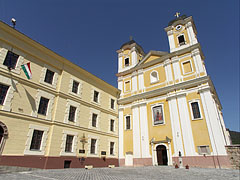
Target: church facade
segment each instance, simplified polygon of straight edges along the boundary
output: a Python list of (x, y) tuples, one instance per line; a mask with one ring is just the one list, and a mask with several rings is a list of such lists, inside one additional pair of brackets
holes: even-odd
[(152, 51), (145, 53), (143, 49), (139, 44), (132, 40), (122, 45), (118, 52), (118, 88), (122, 91), (118, 100), (119, 108), (119, 160), (120, 166), (164, 165), (168, 165), (208, 167), (230, 167), (229, 161), (225, 147), (231, 143), (225, 127), (221, 110), (222, 108), (215, 89), (210, 77), (208, 76), (204, 62), (205, 58), (197, 39), (197, 31), (192, 17), (180, 16), (169, 23), (165, 30), (169, 39), (170, 52)]

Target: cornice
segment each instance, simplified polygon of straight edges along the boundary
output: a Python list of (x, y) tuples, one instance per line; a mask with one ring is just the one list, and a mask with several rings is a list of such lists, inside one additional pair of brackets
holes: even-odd
[(199, 49), (200, 52), (203, 59), (204, 59), (204, 57), (202, 53), (200, 44), (198, 43), (195, 44), (180, 50), (172, 52), (173, 53), (168, 53), (164, 55), (162, 54), (158, 54), (159, 56), (159, 58), (146, 63), (142, 63), (151, 55), (158, 55), (154, 52), (158, 52), (156, 51), (151, 51), (145, 56), (141, 62), (134, 67), (130, 69), (116, 74), (116, 76), (124, 76), (128, 74), (130, 74), (134, 71), (145, 68), (149, 66), (155, 65), (155, 64), (164, 62), (165, 60), (170, 59), (171, 59), (176, 56), (179, 56), (188, 52), (191, 52), (196, 49)]
[(115, 137), (116, 137), (117, 139), (118, 135), (105, 132), (96, 130), (83, 127), (81, 127), (74, 125), (68, 124), (54, 120), (48, 120), (31, 116), (18, 113), (5, 111), (1, 110), (0, 111), (0, 115), (4, 116), (11, 117), (15, 118), (19, 120), (25, 120), (35, 122), (43, 123), (50, 126), (55, 125), (61, 126), (64, 127), (78, 130), (85, 131), (97, 134), (110, 136)]
[(118, 104), (123, 105), (121, 104), (126, 104), (143, 99), (147, 99), (156, 96), (158, 96), (169, 93), (170, 92), (181, 89), (185, 89), (191, 87), (199, 85), (210, 81), (210, 77), (209, 76), (205, 76), (196, 79), (187, 81), (161, 88), (147, 92), (141, 93), (142, 94), (133, 95), (133, 96), (121, 99), (118, 100)]

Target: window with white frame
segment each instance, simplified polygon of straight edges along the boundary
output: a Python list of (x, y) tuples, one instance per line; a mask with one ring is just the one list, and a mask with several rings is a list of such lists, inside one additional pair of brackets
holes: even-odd
[(76, 114), (75, 116), (77, 107), (72, 106), (70, 105), (69, 109), (69, 113), (68, 120), (72, 122), (75, 122), (75, 120)]
[(185, 61), (181, 63), (182, 65), (183, 74), (187, 74), (193, 72), (191, 60), (186, 60), (188, 61)]
[(74, 136), (72, 135), (67, 135), (66, 138), (65, 151), (66, 152), (72, 152), (73, 146), (73, 142)]
[(13, 97), (14, 93), (17, 89), (16, 90), (16, 86), (18, 82), (19, 81), (14, 80), (11, 78), (10, 78), (0, 75), (0, 103), (1, 107), (0, 108), (1, 110), (10, 111)]
[(94, 113), (92, 115), (92, 127), (97, 127), (97, 119), (98, 115)]
[(48, 69), (47, 68), (44, 80), (44, 82), (51, 84), (52, 84), (54, 75), (54, 72)]
[(63, 130), (63, 135), (62, 139), (61, 150), (60, 155), (62, 155), (71, 156), (76, 155), (77, 148), (77, 144), (78, 134), (79, 133), (71, 131)]
[(197, 146), (198, 148), (198, 153), (201, 155), (205, 154), (209, 155), (210, 153), (210, 149), (208, 145), (204, 146)]
[(80, 83), (74, 80), (73, 81), (72, 88), (72, 92), (78, 94), (79, 84)]
[(115, 122), (112, 118), (110, 121), (110, 131), (114, 132), (115, 126), (114, 128)]
[(131, 82), (130, 81), (126, 81), (124, 84), (125, 86), (124, 90), (125, 88), (125, 92), (127, 92), (131, 90)]
[(115, 109), (115, 100), (111, 98), (111, 109)]
[(10, 69), (15, 69), (19, 56), (19, 55), (16, 54), (11, 51), (8, 51), (4, 61), (3, 64), (4, 65), (8, 67)]
[(44, 115), (45, 116), (47, 112), (48, 107), (49, 99), (44, 97), (41, 97), (40, 100), (38, 110), (38, 114)]
[(74, 125), (79, 125), (79, 118), (80, 104), (72, 100), (68, 99), (67, 100), (66, 108), (65, 112), (64, 123), (68, 123), (70, 122), (76, 124)]
[[(36, 100), (36, 108), (32, 109), (32, 116), (37, 117), (38, 114), (43, 115), (44, 115), (46, 119), (50, 120), (52, 115), (52, 110), (55, 96), (51, 94), (44, 91), (38, 89), (37, 91)], [(38, 106), (38, 110), (37, 108)]]
[(92, 154), (96, 154), (96, 145), (97, 139), (93, 139), (92, 137), (90, 147), (90, 153)]
[(9, 86), (5, 85), (0, 83), (0, 105), (3, 105), (4, 102), (9, 88)]
[(49, 128), (47, 127), (40, 126), (31, 124), (30, 126), (29, 124), (29, 131), (27, 137), (28, 137), (26, 143), (25, 142), (25, 147), (24, 154), (35, 155), (44, 155), (45, 151), (45, 150), (47, 139), (48, 132)]
[(194, 120), (201, 119), (202, 118), (201, 113), (201, 112), (199, 104), (199, 100), (195, 100), (190, 102), (190, 107), (193, 121)]
[(114, 142), (110, 142), (110, 155), (114, 155), (114, 149), (115, 143)]
[(177, 37), (178, 39), (179, 45), (181, 46), (186, 44), (185, 38), (183, 34), (182, 34)]
[(99, 103), (99, 92), (95, 90), (94, 89), (93, 100), (94, 102)]
[(153, 121), (153, 125), (157, 125), (164, 124), (164, 117), (163, 104), (158, 104), (160, 105), (156, 105), (152, 107), (152, 113)]
[(159, 81), (158, 72), (157, 71), (153, 71), (152, 73), (151, 71), (150, 77), (150, 81), (151, 83), (155, 83)]
[(30, 150), (40, 150), (42, 139), (42, 138), (44, 131), (38, 130), (34, 130), (33, 133), (32, 139), (31, 141)]
[(40, 83), (41, 83), (49, 87), (51, 87), (56, 88), (58, 76), (59, 72), (60, 74), (59, 70), (56, 69), (52, 67), (45, 64), (42, 70), (42, 72), (40, 78)]
[(124, 59), (124, 63), (125, 67), (129, 66), (130, 65), (130, 61), (128, 56), (127, 58)]
[(125, 122), (126, 128), (124, 129), (129, 130), (131, 129), (131, 117), (132, 116), (129, 115), (125, 116)]
[(11, 70), (11, 72), (15, 73), (20, 74), (20, 68), (24, 60), (24, 58), (25, 54), (24, 54), (20, 51), (5, 44), (0, 44), (5, 48), (0, 48), (0, 67), (7, 70), (7, 69)]

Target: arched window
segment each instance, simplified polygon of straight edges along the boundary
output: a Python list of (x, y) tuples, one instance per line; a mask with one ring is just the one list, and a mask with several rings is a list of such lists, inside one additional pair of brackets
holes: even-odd
[(158, 81), (159, 80), (157, 71), (153, 71), (152, 73), (151, 71), (150, 79), (151, 83), (154, 83)]
[(0, 155), (2, 153), (6, 140), (8, 137), (8, 130), (5, 124), (1, 122), (0, 123)]

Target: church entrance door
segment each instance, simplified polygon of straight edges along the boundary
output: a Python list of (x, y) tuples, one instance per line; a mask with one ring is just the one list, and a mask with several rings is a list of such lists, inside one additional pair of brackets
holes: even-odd
[(168, 160), (166, 147), (163, 145), (158, 145), (156, 149), (157, 155), (158, 166), (159, 165), (168, 165)]

